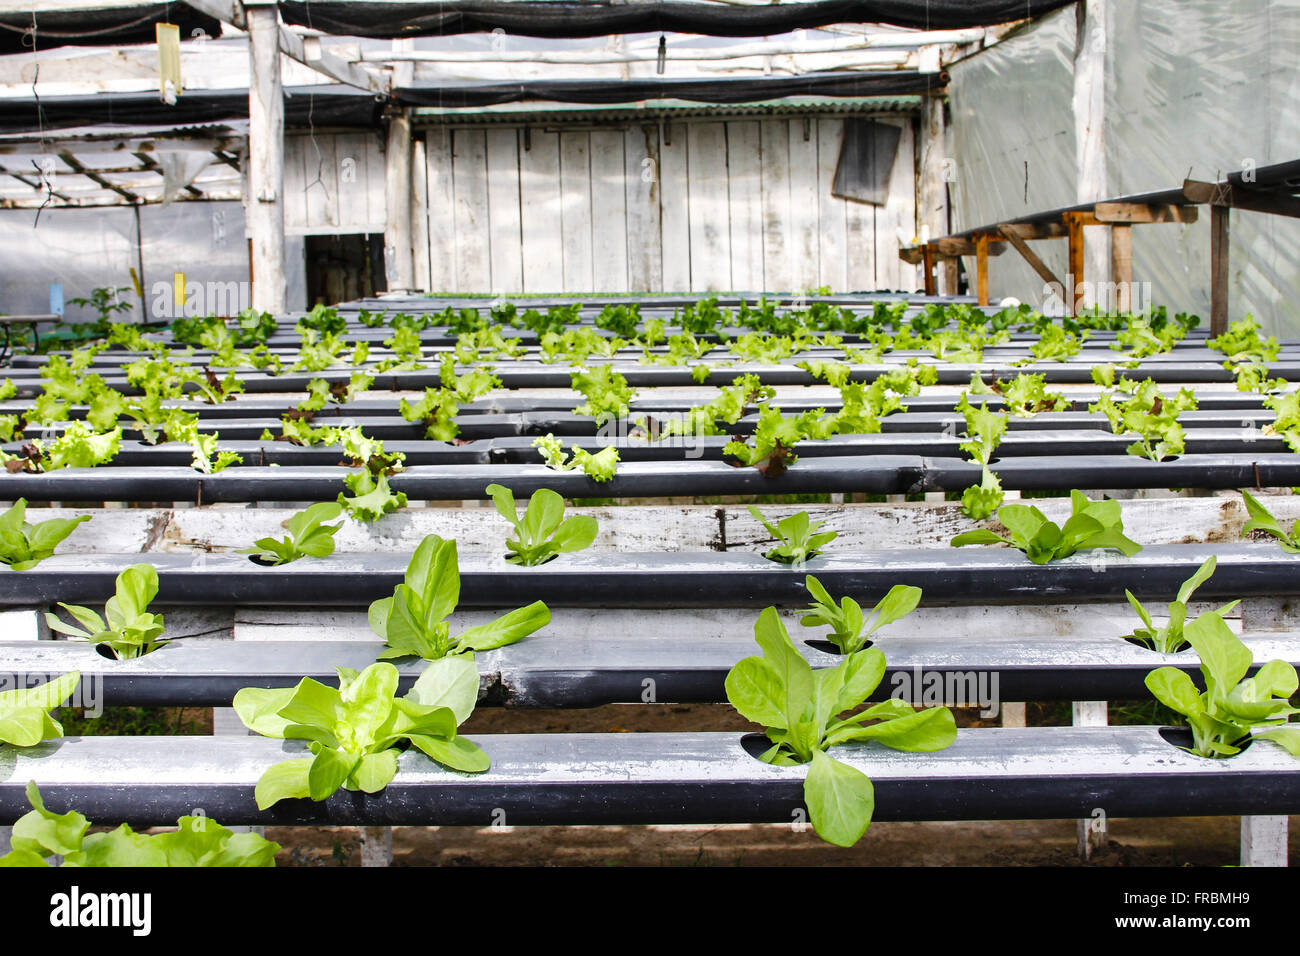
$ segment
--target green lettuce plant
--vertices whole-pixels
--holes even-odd
[[[324,523],[338,518],[342,512],[342,506],[335,502],[322,502],[313,505],[280,523],[290,534],[283,539],[268,537],[257,539],[253,548],[243,549],[239,552],[255,556],[272,565],[280,565],[305,557],[323,558],[333,553],[335,548],[334,535],[342,528],[342,524],[329,525]]]
[[[453,637],[446,619],[459,604],[460,586],[456,542],[430,534],[418,546],[408,566],[403,583],[395,588],[393,596],[377,600],[370,605],[368,618],[371,629],[386,641],[387,649],[379,655],[380,659],[415,657],[433,660],[501,647],[518,641],[550,623],[550,611],[541,600],[511,611],[489,623],[468,628]]]
[[[805,578],[805,585],[814,601],[801,618],[800,625],[807,627],[829,626],[832,632],[827,637],[844,654],[852,654],[866,647],[872,634],[889,624],[911,613],[918,606],[923,590],[914,586],[896,585],[865,616],[860,604],[851,597],[843,596],[838,605],[817,579],[810,575]]]
[[[564,498],[550,489],[538,489],[530,498],[524,516],[519,518],[513,493],[502,485],[492,483],[486,489],[498,512],[514,529],[515,537],[507,540],[508,562],[528,566],[539,565],[562,553],[576,552],[589,547],[597,536],[598,526],[595,517],[576,515],[564,518]]]
[[[20,498],[0,516],[0,561],[17,571],[28,570],[53,554],[58,544],[70,536],[79,524],[90,520],[91,516],[83,515],[68,519],[52,519],[34,524],[26,523],[25,516],[27,502],[25,498]]]
[[[490,767],[488,755],[472,741],[457,735],[457,728],[471,713],[478,698],[479,674],[471,658],[448,657],[430,663],[407,694],[397,697],[399,674],[395,666],[380,661],[360,672],[340,666],[338,689],[304,677],[296,687],[281,689],[242,688],[234,697],[234,709],[249,730],[267,737],[309,741],[310,757],[294,758],[273,764],[261,775],[255,788],[256,805],[263,811],[283,799],[306,798],[321,802],[340,789],[373,793],[383,790],[396,775],[400,750],[409,743],[443,766],[465,773],[482,773]]]
[[[15,822],[11,839],[12,851],[0,858],[0,867],[51,867],[50,857],[61,857],[63,867],[273,867],[280,845],[252,832],[234,833],[203,815],[180,817],[177,830],[154,834],[136,833],[126,823],[109,832],[89,833],[91,822],[79,812],[54,813],[46,808],[35,781],[27,784],[27,797],[33,809]]]
[[[136,564],[126,569],[116,577],[116,595],[107,600],[104,617],[86,607],[57,604],[82,624],[85,630],[65,623],[53,613],[46,612],[46,620],[52,630],[108,647],[117,659],[139,658],[168,642],[159,639],[164,629],[163,615],[148,612],[148,605],[157,595],[159,584],[157,570],[151,564]]]
[[[813,523],[805,510],[787,517],[774,524],[767,519],[751,504],[748,509],[752,516],[761,523],[778,542],[776,546],[766,552],[764,556],[770,560],[788,564],[799,565],[820,554],[820,549],[838,536],[838,532],[817,532],[825,522]]]
[[[1141,550],[1141,545],[1124,536],[1120,503],[1114,500],[1090,501],[1077,489],[1071,492],[1072,514],[1063,527],[1049,520],[1037,507],[1019,504],[1003,505],[998,512],[998,520],[1009,530],[1010,538],[1005,538],[987,529],[976,529],[957,536],[950,543],[955,547],[976,544],[1005,544],[1023,551],[1032,563],[1042,564],[1067,557],[1081,550],[1105,548],[1116,549],[1129,558]]]
[[[49,713],[69,698],[80,682],[80,671],[72,671],[34,687],[17,689],[0,692],[0,742],[20,747],[29,747],[47,739],[55,739],[63,736],[63,726]]]
[[[1241,490],[1250,518],[1243,527],[1242,532],[1243,537],[1256,530],[1264,532],[1276,539],[1283,550],[1288,553],[1300,553],[1300,521],[1294,522],[1290,532],[1276,519],[1266,507],[1247,491]]]
[[[1178,668],[1166,666],[1150,672],[1145,679],[1146,686],[1161,703],[1186,717],[1193,736],[1193,746],[1184,750],[1201,757],[1229,757],[1235,755],[1252,739],[1269,740],[1300,757],[1300,725],[1288,723],[1290,716],[1300,712],[1289,700],[1298,690],[1297,670],[1290,664],[1280,660],[1268,661],[1252,678],[1245,678],[1253,662],[1253,655],[1216,612],[1207,612],[1185,626],[1185,637],[1199,655],[1206,691],[1200,692],[1189,675]]]
[[[869,778],[859,770],[830,756],[827,751],[838,744],[873,740],[899,751],[927,752],[945,749],[957,739],[953,714],[946,707],[917,711],[903,700],[891,699],[857,711],[878,686],[886,671],[885,656],[874,647],[848,655],[837,667],[814,670],[793,645],[774,607],[763,610],[755,626],[755,639],[764,654],[743,659],[729,672],[725,684],[729,702],[743,717],[763,726],[771,746],[758,758],[776,766],[809,765],[804,784],[804,798],[814,830],[823,839],[837,846],[853,846],[868,829],[874,810],[874,789]]]
[[[1188,605],[1195,590],[1213,574],[1217,566],[1217,558],[1211,555],[1190,578],[1181,585],[1174,602],[1169,605],[1168,623],[1163,626],[1155,625],[1150,615],[1130,590],[1125,590],[1127,600],[1142,620],[1144,626],[1137,629],[1126,638],[1161,653],[1176,653],[1188,646],[1184,634]],[[1226,614],[1240,602],[1232,601],[1213,612],[1221,616]]]

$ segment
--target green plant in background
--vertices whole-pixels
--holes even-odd
[[[763,610],[755,626],[755,638],[764,655],[744,658],[731,669],[725,683],[729,702],[745,718],[763,726],[772,746],[758,758],[776,766],[810,765],[804,784],[804,797],[814,829],[821,838],[837,846],[852,846],[864,835],[874,812],[874,789],[869,778],[860,771],[828,755],[828,748],[854,741],[876,741],[899,751],[928,752],[944,749],[957,739],[953,715],[946,707],[917,711],[908,703],[892,698],[841,719],[838,715],[859,708],[877,688],[885,673],[885,656],[875,647],[848,655],[838,666],[814,671],[794,647],[774,607]]]
[[[579,368],[571,371],[571,387],[585,398],[584,402],[573,409],[573,414],[593,416],[598,426],[612,419],[626,417],[629,405],[636,393],[628,384],[626,378],[609,365],[596,365],[589,368]]]
[[[120,449],[122,433],[120,428],[97,434],[87,424],[78,421],[69,423],[61,435],[49,442],[39,438],[33,439],[29,444],[36,453],[36,458],[29,459],[35,472],[46,472],[68,467],[88,468],[107,463],[112,460]]]
[[[109,832],[88,833],[92,823],[75,810],[60,815],[47,810],[35,781],[27,784],[27,798],[33,809],[15,822],[11,839],[12,851],[0,858],[0,867],[47,867],[51,857],[62,857],[62,866],[79,867],[271,867],[281,846],[253,832],[234,833],[204,815],[180,817],[177,830],[154,834],[136,833],[126,823]]]
[[[78,525],[91,519],[91,515],[82,515],[68,519],[52,519],[32,525],[25,521],[27,500],[20,498],[0,516],[0,561],[16,571],[28,570],[52,555],[59,544],[74,532]]]
[[[1160,653],[1175,653],[1184,649],[1187,645],[1184,635],[1188,605],[1195,590],[1213,574],[1217,566],[1217,559],[1211,555],[1190,578],[1181,585],[1174,602],[1169,605],[1168,622],[1163,626],[1157,626],[1143,606],[1129,590],[1125,590],[1127,600],[1140,617],[1144,626],[1137,629],[1126,638]],[[1213,612],[1222,617],[1241,602],[1234,600]]]
[[[1064,362],[1079,352],[1082,347],[1082,340],[1075,333],[1067,331],[1062,326],[1051,324],[1042,329],[1040,340],[1029,347],[1034,361],[1053,361]],[[1024,364],[1030,364],[1027,360]]]
[[[843,654],[852,654],[866,647],[872,634],[915,610],[922,596],[921,588],[896,584],[873,608],[869,615],[864,615],[860,604],[848,596],[842,597],[838,605],[817,579],[810,575],[805,578],[805,585],[813,598],[813,603],[800,619],[801,625],[807,627],[829,626],[832,630],[828,637]]]
[[[1004,538],[987,529],[976,529],[957,536],[950,543],[955,547],[976,544],[1005,544],[1024,552],[1032,563],[1043,564],[1067,557],[1081,550],[1105,548],[1118,550],[1128,558],[1139,552],[1142,546],[1124,536],[1120,503],[1114,500],[1090,501],[1077,489],[1071,492],[1072,514],[1063,527],[1049,520],[1037,507],[1019,504],[1003,505],[998,512],[998,520],[1010,531],[1011,538]]]
[[[399,411],[403,418],[409,421],[420,422],[426,426],[425,437],[431,440],[444,441],[454,440],[460,432],[455,419],[459,407],[455,392],[446,388],[427,387],[422,399],[413,405],[405,398],[400,400]]]
[[[752,504],[748,509],[752,516],[761,523],[779,543],[765,553],[764,557],[776,562],[799,565],[818,555],[821,548],[839,535],[836,531],[818,533],[824,522],[813,523],[805,510],[787,517],[774,524],[768,521]]]
[[[1245,363],[1259,364],[1276,360],[1281,348],[1276,337],[1261,338],[1260,333],[1262,326],[1248,315],[1245,319],[1231,322],[1227,331],[1215,338],[1208,340],[1206,344],[1211,349],[1220,352],[1226,356],[1225,367]]]
[[[1293,392],[1285,394],[1267,396],[1261,401],[1264,406],[1273,410],[1275,414],[1274,420],[1262,427],[1263,434],[1279,436],[1293,452],[1300,452],[1300,393]]]
[[[576,552],[589,547],[597,536],[598,526],[595,517],[576,515],[564,518],[564,498],[550,489],[539,489],[532,494],[523,517],[518,516],[515,500],[511,490],[493,482],[485,491],[492,499],[497,510],[514,529],[515,537],[507,540],[508,562],[528,566],[539,565],[562,553]]]
[[[339,666],[339,689],[305,678],[294,688],[269,690],[243,687],[232,701],[239,718],[250,730],[267,737],[309,741],[310,757],[294,758],[273,764],[260,777],[254,791],[257,804],[262,811],[284,799],[307,798],[320,802],[341,789],[374,793],[383,790],[396,776],[401,745],[409,743],[443,766],[465,773],[482,773],[491,765],[487,754],[471,741],[457,735],[457,728],[470,715],[477,701],[480,677],[471,658],[447,658],[430,663],[407,695],[397,697],[398,669],[389,663],[374,663],[361,672]]]
[[[606,482],[615,478],[620,459],[617,447],[610,444],[597,453],[593,453],[576,445],[570,446],[571,456],[566,456],[560,441],[550,433],[534,440],[532,447],[537,448],[547,467],[559,471],[568,471],[580,468],[588,477],[597,482]]]
[[[135,564],[126,569],[116,577],[116,594],[106,602],[104,618],[89,608],[58,604],[83,626],[85,630],[65,623],[53,613],[46,611],[46,620],[52,630],[107,647],[118,660],[138,658],[157,649],[167,642],[159,639],[164,629],[163,615],[148,612],[148,605],[157,596],[159,581],[156,568],[148,564]]]
[[[130,311],[132,307],[130,303],[123,301],[123,297],[132,291],[130,287],[110,287],[94,287],[88,297],[69,298],[66,303],[79,307],[93,309],[97,314],[97,319],[89,330],[96,335],[106,335],[114,315]]]
[[[353,492],[351,496],[341,491],[336,500],[352,518],[367,523],[371,523],[407,505],[408,498],[404,492],[394,492],[389,483],[389,475],[384,471],[375,472],[368,469],[363,469],[347,475],[343,478],[347,491]]]
[[[43,740],[61,738],[64,732],[61,723],[50,714],[72,695],[80,681],[80,671],[72,671],[34,687],[17,689],[0,692],[0,743],[21,747],[31,747]]]
[[[1183,454],[1184,448],[1184,431],[1177,418],[1182,411],[1195,410],[1199,405],[1191,389],[1183,388],[1172,399],[1162,396],[1156,383],[1150,378],[1133,387],[1129,397],[1117,402],[1111,393],[1103,393],[1097,403],[1089,406],[1091,412],[1101,412],[1107,418],[1113,433],[1118,435],[1137,434],[1140,439],[1126,449],[1129,454],[1139,455],[1158,462],[1167,457]]]
[[[304,557],[324,558],[333,553],[335,549],[334,535],[342,528],[342,524],[329,525],[324,523],[339,518],[343,507],[336,502],[322,502],[313,505],[280,523],[290,534],[282,539],[267,537],[257,539],[253,548],[243,549],[239,552],[262,558],[263,562],[274,566],[291,562]]]
[[[967,439],[958,446],[981,466],[981,483],[964,490],[961,499],[963,515],[974,520],[986,520],[1004,501],[1004,493],[999,479],[989,468],[994,452],[1004,436],[1009,422],[1008,414],[990,411],[985,402],[977,409],[970,405],[967,395],[964,391],[956,408],[965,418]]]
[[[468,628],[453,637],[447,619],[459,603],[460,585],[456,542],[430,534],[418,546],[408,566],[403,583],[396,587],[392,597],[379,599],[370,605],[368,618],[371,629],[386,641],[387,649],[379,655],[380,659],[415,657],[436,660],[449,656],[472,655],[473,651],[489,650],[515,643],[549,623],[551,614],[544,602],[537,601],[525,607],[513,610],[489,623]]]
[[[1153,670],[1145,679],[1146,686],[1161,703],[1187,718],[1194,744],[1187,752],[1210,759],[1234,756],[1252,739],[1269,740],[1300,757],[1300,726],[1288,723],[1290,716],[1300,711],[1290,705],[1289,698],[1296,693],[1298,685],[1296,670],[1291,664],[1280,660],[1269,661],[1251,678],[1245,678],[1253,662],[1253,655],[1216,612],[1207,612],[1185,626],[1185,638],[1197,652],[1206,691],[1200,692],[1187,672],[1168,666]]]
[[[1289,533],[1267,508],[1252,495],[1243,489],[1241,493],[1245,502],[1250,519],[1242,528],[1242,537],[1254,531],[1261,531],[1276,539],[1283,550],[1288,553],[1300,553],[1300,521],[1294,522]]]

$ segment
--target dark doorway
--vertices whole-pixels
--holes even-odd
[[[321,303],[330,305],[371,296],[386,290],[383,234],[349,234],[345,235],[309,235],[305,237],[306,279],[308,307]]]

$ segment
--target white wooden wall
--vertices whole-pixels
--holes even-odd
[[[287,135],[285,142],[285,227],[287,235],[382,233],[385,227],[384,159],[380,134],[371,130],[353,133]]]
[[[835,291],[918,288],[917,270],[898,259],[900,229],[909,240],[915,233],[915,166],[910,119],[888,119],[903,127],[886,205],[879,207],[834,198],[830,192],[842,134],[841,118],[675,121],[666,129],[657,125],[565,130],[533,128],[526,139],[522,127],[436,128],[426,131],[430,290],[455,292],[796,291],[827,285]]]

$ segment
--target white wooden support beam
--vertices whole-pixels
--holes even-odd
[[[954,162],[947,157],[945,141],[946,129],[944,97],[938,93],[924,98],[920,123],[920,180],[918,184],[918,215],[923,233],[928,237],[940,237],[950,233],[948,184],[955,172]],[[940,295],[954,295],[957,291],[957,260],[948,258],[939,258],[933,267],[937,270],[936,292]],[[932,49],[936,55],[931,63],[928,56],[923,56],[927,68],[940,69],[939,47],[926,47],[922,52],[927,55]]]
[[[423,137],[416,137],[412,143],[412,193],[410,207],[413,265],[413,285],[417,291],[432,292],[431,250],[428,223],[428,187],[426,141]]]
[[[390,109],[388,113],[388,128],[385,161],[386,222],[385,229],[385,268],[388,292],[413,291],[415,283],[414,279],[412,237],[412,145],[410,112],[403,109]]]
[[[1081,858],[1086,861],[1090,859],[1094,850],[1105,845],[1108,837],[1107,809],[1103,807],[1096,807],[1091,816],[1077,820],[1078,850]],[[1108,707],[1106,701],[1073,701],[1072,705],[1073,725],[1077,727],[1089,727],[1106,726],[1108,722]]]
[[[354,64],[324,48],[320,38],[312,36],[303,37],[281,26],[280,31],[281,50],[292,59],[317,71],[339,82],[386,97],[391,93],[389,76],[385,75]]]
[[[250,62],[248,189],[245,196],[246,214],[252,245],[251,254],[252,308],[278,315],[286,312],[287,296],[285,269],[284,213],[284,104],[281,79],[279,18],[276,4],[259,1],[246,4]]]
[[[1076,5],[1076,44],[1074,53],[1073,108],[1076,148],[1077,178],[1076,199],[1082,203],[1105,199],[1109,193],[1106,157],[1105,95],[1107,56],[1107,30],[1110,0],[1080,0]],[[1109,231],[1101,228],[1083,229],[1083,272],[1094,284],[1110,281]],[[1071,282],[1080,282],[1080,274],[1075,274]],[[1089,298],[1084,304],[1093,304]]]

